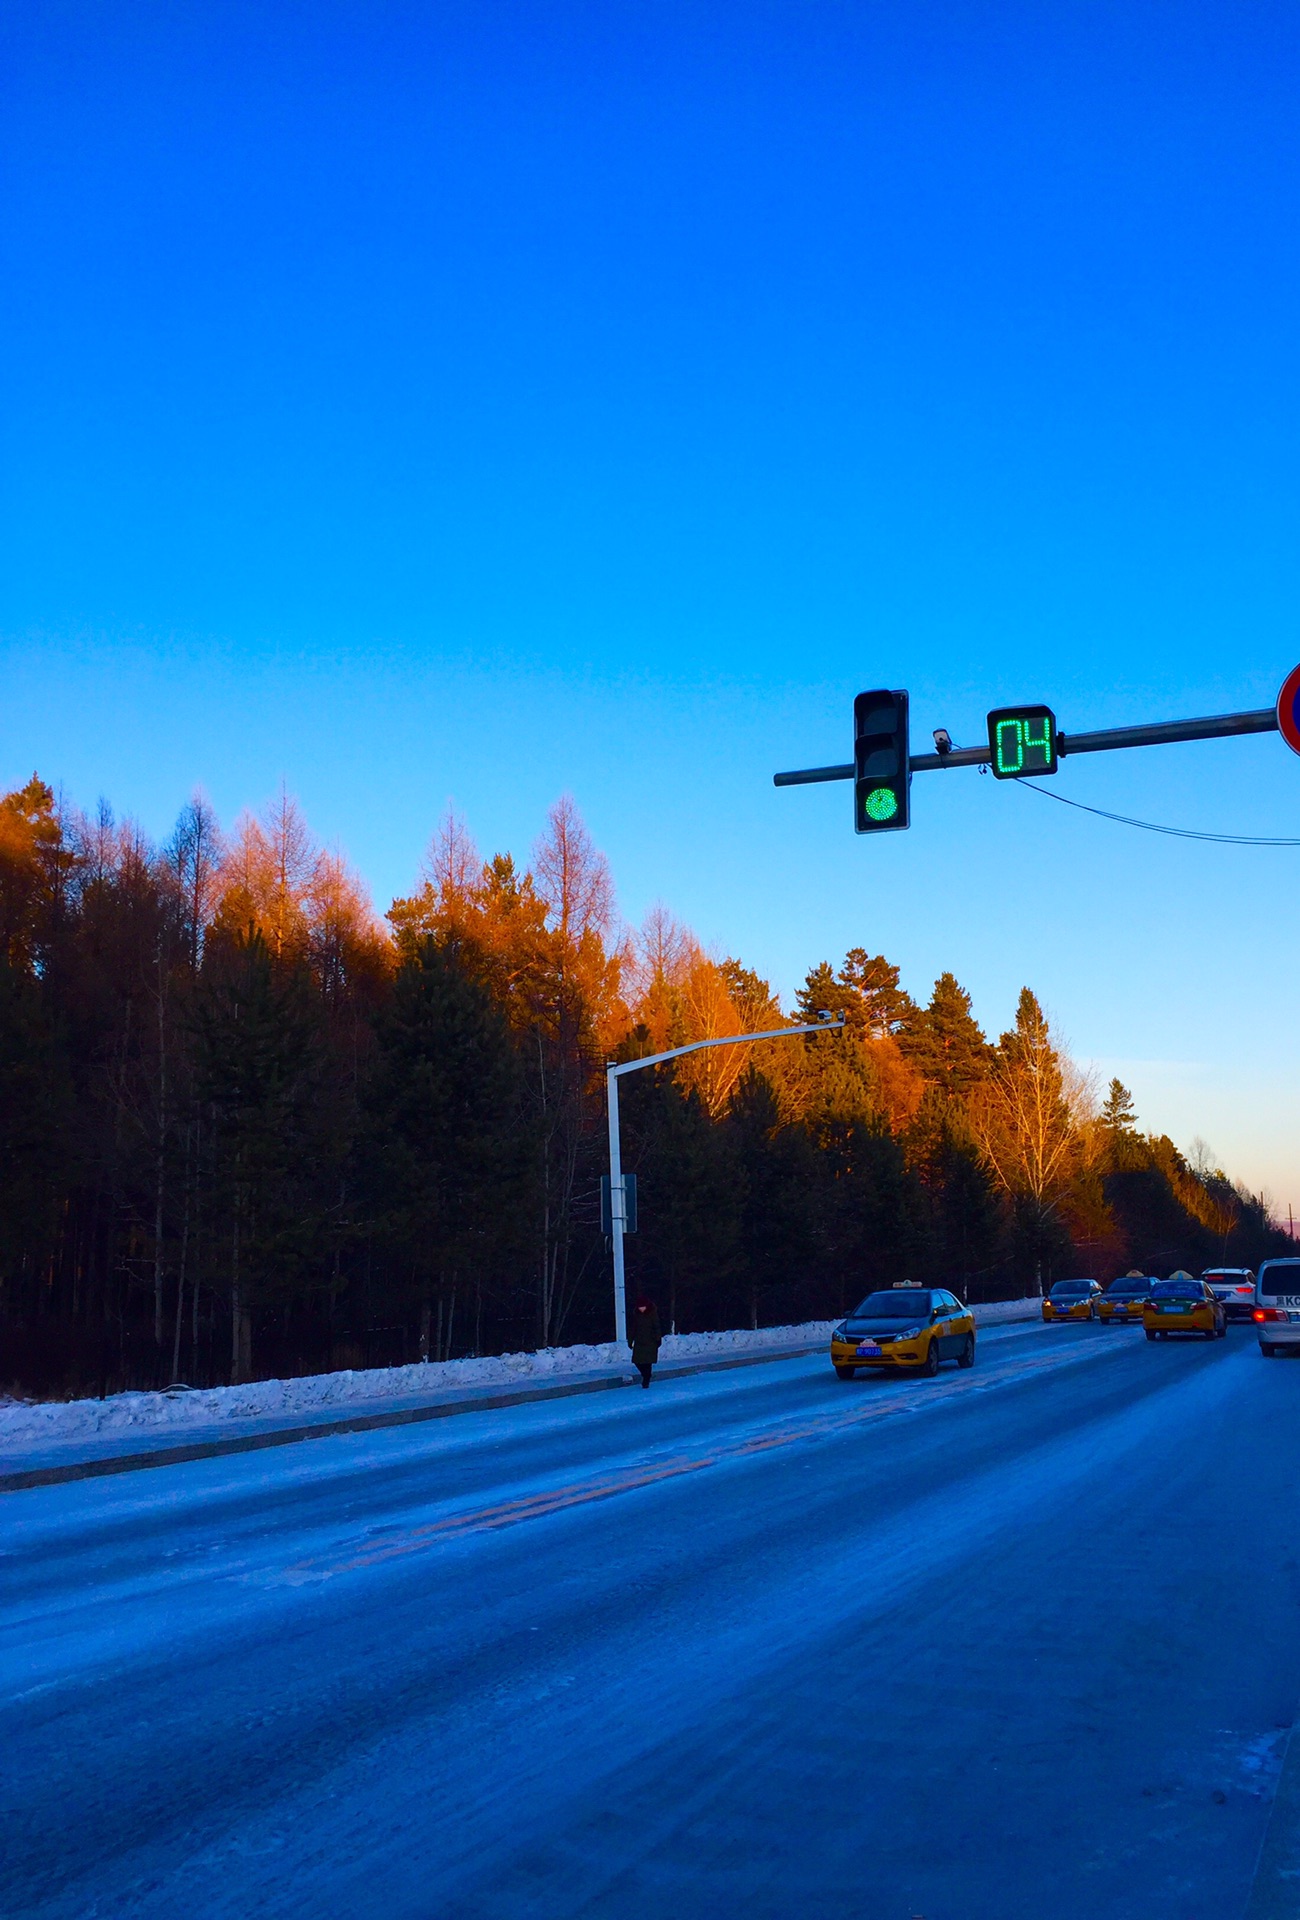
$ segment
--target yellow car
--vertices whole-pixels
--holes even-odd
[[[1209,1339],[1226,1337],[1226,1310],[1206,1283],[1181,1270],[1167,1280],[1153,1284],[1143,1312],[1143,1323],[1149,1341],[1175,1333],[1196,1333]]]
[[[963,1369],[975,1364],[975,1334],[973,1316],[955,1295],[943,1290],[922,1288],[900,1283],[889,1289],[872,1293],[831,1333],[831,1359],[838,1379],[850,1380],[862,1369],[914,1371],[933,1377],[944,1359],[952,1359]]]
[[[1142,1274],[1134,1271],[1111,1282],[1097,1303],[1098,1316],[1103,1324],[1141,1323],[1146,1299],[1152,1283]]]
[[[1044,1322],[1067,1320],[1089,1320],[1098,1318],[1097,1303],[1101,1297],[1101,1289],[1094,1279],[1078,1279],[1056,1282],[1043,1302],[1042,1315]]]

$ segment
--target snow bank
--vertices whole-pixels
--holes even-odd
[[[123,1393],[100,1400],[0,1404],[0,1450],[44,1440],[59,1441],[100,1435],[181,1430],[231,1420],[320,1414],[334,1409],[364,1408],[369,1402],[415,1400],[457,1388],[507,1386],[631,1368],[627,1350],[607,1343],[359,1371],[348,1371],[201,1390]],[[834,1321],[751,1330],[745,1329],[665,1337],[660,1364],[760,1353],[765,1350],[817,1345],[827,1340]],[[978,1324],[1023,1316],[1036,1302],[1006,1302],[974,1309]]]
[[[0,1449],[13,1443],[148,1430],[170,1430],[227,1420],[316,1413],[336,1408],[354,1408],[372,1401],[415,1398],[461,1387],[508,1386],[630,1366],[629,1353],[610,1342],[486,1357],[260,1381],[239,1387],[123,1393],[100,1400],[8,1404],[0,1407]],[[831,1322],[788,1327],[669,1336],[663,1341],[662,1362],[810,1344],[828,1336]]]

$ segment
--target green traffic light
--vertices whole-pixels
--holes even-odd
[[[863,804],[865,813],[874,821],[884,822],[893,818],[898,810],[898,799],[892,788],[883,786],[873,790],[866,795]]]

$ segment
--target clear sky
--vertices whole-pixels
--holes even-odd
[[[775,792],[773,770],[848,758],[854,691],[907,685],[922,745],[935,724],[976,743],[988,705],[1046,699],[1067,730],[1268,705],[1299,654],[1300,17],[1293,5],[800,0],[576,5],[557,0],[78,5],[14,0],[0,19],[0,780],[39,770],[83,806],[103,795],[161,837],[196,783],[227,820],[289,784],[321,838],[344,845],[384,905],[411,885],[432,826],[453,796],[484,848],[527,854],[552,798],[570,789],[611,861],[630,920],[657,899],[790,994],[809,965],[859,943],[897,959],[914,994],[951,967],[995,1034],[1031,982],[1077,1053],[1133,1085],[1142,1124],[1207,1140],[1230,1172],[1300,1210],[1299,851],[1211,847],[1118,828],[970,772],[916,777],[910,833],[856,839],[847,785]],[[1300,760],[1269,736],[1068,762],[1058,792],[1170,824],[1269,835],[1300,833]]]

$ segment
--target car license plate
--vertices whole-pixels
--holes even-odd
[[[871,1342],[863,1342],[858,1345],[857,1351],[858,1357],[880,1356],[882,1349],[878,1344]]]
[[[1166,1305],[1161,1308],[1161,1312],[1167,1315],[1175,1315],[1180,1316],[1188,1310],[1180,1306],[1174,1306]]]

